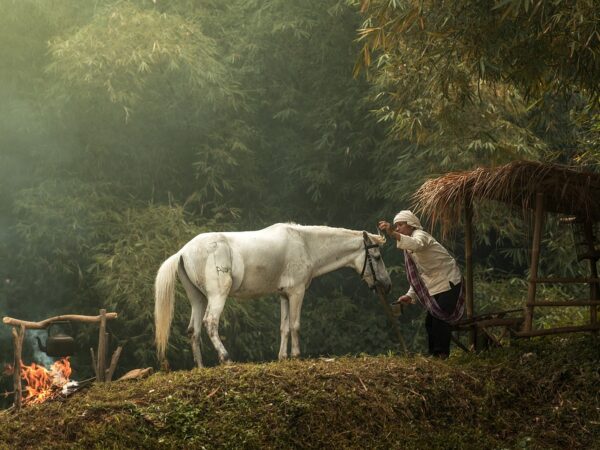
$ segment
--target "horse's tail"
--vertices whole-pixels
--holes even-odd
[[[174,310],[175,284],[178,266],[181,255],[176,253],[163,262],[158,271],[155,282],[155,340],[158,358],[160,362],[164,361],[168,341],[170,332],[170,327]]]

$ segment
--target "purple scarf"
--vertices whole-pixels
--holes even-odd
[[[436,318],[452,324],[457,322],[463,317],[465,305],[464,281],[461,285],[461,289],[454,311],[450,314],[446,313],[438,304],[436,300],[431,296],[424,283],[418,271],[414,261],[407,251],[404,251],[406,272],[409,283],[416,293],[421,304]]]

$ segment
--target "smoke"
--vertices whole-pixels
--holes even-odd
[[[44,330],[28,330],[26,334],[26,341],[31,345],[33,352],[33,356],[34,362],[39,365],[43,365],[47,368],[51,367],[55,360],[55,359],[50,357],[44,352],[40,349],[36,337],[39,337],[44,345],[48,333]]]

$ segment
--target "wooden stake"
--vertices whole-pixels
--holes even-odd
[[[93,368],[96,378],[97,380],[98,378],[98,368],[97,359],[93,348],[90,348],[90,350],[92,361]]]
[[[544,193],[537,193],[536,196],[534,223],[534,230],[532,248],[529,285],[528,290],[527,303],[524,310],[524,315],[523,332],[528,333],[532,331],[533,311],[533,306],[526,306],[535,303],[536,291],[536,281],[538,273],[538,269],[540,254],[540,248],[543,225],[544,217]]]
[[[106,381],[108,382],[112,381],[112,378],[115,370],[122,350],[122,346],[118,346],[112,356],[110,365],[108,369],[106,371]]]
[[[18,327],[13,327],[12,331],[14,348],[14,371],[13,378],[15,395],[14,393],[14,407],[18,412],[22,406],[22,390],[21,373],[22,351],[22,347],[25,331],[25,327],[21,325]]]
[[[97,357],[98,361],[97,370],[97,381],[101,382],[105,382],[106,370],[106,310],[101,308],[100,313],[100,324],[99,337]]]

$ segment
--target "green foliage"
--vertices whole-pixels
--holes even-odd
[[[365,68],[373,84],[372,97],[378,106],[376,113],[380,121],[387,124],[391,139],[408,142],[398,161],[417,168],[425,164],[428,172],[471,167],[475,164],[497,164],[520,158],[550,160],[564,162],[595,162],[590,156],[591,147],[583,139],[592,127],[585,119],[577,120],[576,116],[587,110],[587,116],[597,114],[599,36],[595,31],[599,19],[597,7],[593,1],[516,1],[481,2],[468,0],[452,2],[364,0],[353,4],[361,7],[365,20],[359,34],[363,45],[356,69]]]
[[[165,98],[163,92],[167,90],[172,103],[162,104],[163,108],[169,109],[176,106],[178,99],[191,95],[196,99],[214,107],[227,100],[232,94],[229,78],[224,64],[219,60],[216,43],[204,34],[198,23],[179,15],[139,7],[130,2],[117,2],[96,13],[92,21],[67,37],[54,39],[50,44],[50,51],[54,61],[48,66],[48,70],[57,74],[68,89],[73,86],[82,88],[90,95],[104,94],[112,102],[122,105],[127,116],[141,98],[158,94]]]

